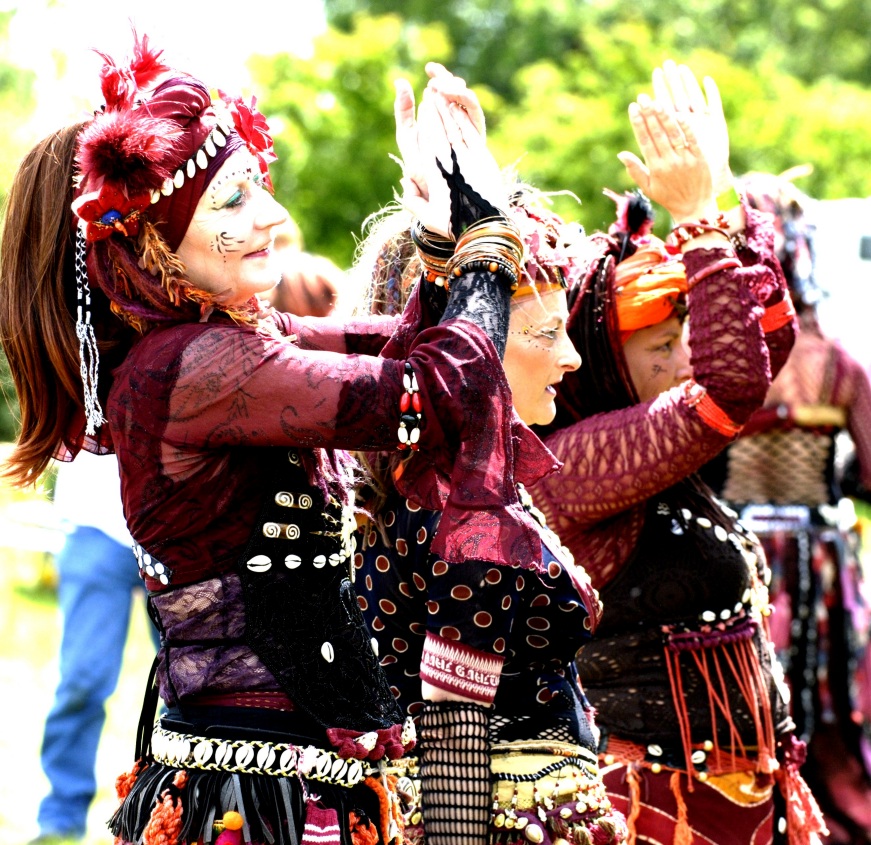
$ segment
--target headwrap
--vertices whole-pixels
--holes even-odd
[[[616,265],[614,280],[615,305],[621,342],[625,343],[634,331],[655,325],[669,318],[687,292],[687,285],[685,269],[680,257],[670,254],[662,241],[654,236],[648,236],[635,253]]]
[[[583,272],[583,260],[588,250],[584,229],[578,224],[567,224],[557,215],[544,207],[528,188],[517,192],[512,199],[510,214],[519,227],[524,246],[524,265],[519,285],[512,295],[512,303],[527,297],[571,288],[578,284]]]
[[[76,327],[84,386],[85,436],[93,437],[104,420],[98,390],[99,366],[98,339],[92,321],[91,282],[105,295],[114,314],[141,333],[153,325],[199,320],[213,310],[223,310],[239,321],[254,322],[258,309],[254,300],[240,307],[224,307],[209,293],[188,282],[184,266],[176,254],[205,189],[231,154],[245,146],[255,157],[269,189],[268,164],[275,159],[266,120],[251,106],[223,94],[214,102],[206,84],[171,68],[162,59],[162,51],[150,48],[147,35],[140,39],[134,30],[133,56],[126,65],[116,64],[107,54],[99,53],[105,63],[100,75],[104,104],[79,135],[76,153],[76,196],[71,206],[77,220],[75,270],[78,301]]]
[[[116,314],[142,331],[149,324],[198,318],[203,307],[218,307],[206,292],[195,289],[183,277],[183,268],[175,255],[203,192],[228,157],[245,145],[253,153],[268,183],[268,164],[275,159],[265,120],[250,106],[222,95],[214,102],[205,83],[171,68],[162,61],[162,51],[151,49],[146,35],[139,39],[134,32],[134,57],[123,67],[101,52],[105,63],[100,76],[105,104],[80,134],[76,159],[79,183],[73,207],[85,237],[87,274],[107,295]]]
[[[595,232],[588,237],[579,285],[569,291],[567,332],[584,363],[578,370],[566,374],[557,387],[555,421],[540,429],[544,436],[595,414],[626,408],[638,401],[623,351],[623,344],[634,331],[657,324],[679,309],[686,290],[685,271],[679,257],[670,255],[662,241],[651,234],[655,214],[649,200],[638,190],[618,195],[606,189],[604,193],[616,202],[616,219],[606,232]]]

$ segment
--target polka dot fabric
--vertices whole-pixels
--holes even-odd
[[[460,651],[469,665],[501,666],[497,673],[493,723],[509,734],[521,724],[527,735],[509,738],[557,737],[595,747],[573,659],[587,636],[585,607],[563,563],[543,544],[544,573],[477,561],[449,564],[430,552],[430,542],[441,514],[411,507],[395,495],[382,511],[382,529],[367,529],[355,558],[360,607],[377,643],[378,652],[392,689],[403,711],[414,716],[422,709],[421,664],[434,643],[455,656]],[[438,683],[429,672],[428,682],[449,690],[451,685]]]

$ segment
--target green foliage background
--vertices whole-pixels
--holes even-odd
[[[641,90],[649,90],[650,70],[668,57],[689,64],[698,75],[711,74],[720,87],[731,132],[733,169],[780,171],[801,163],[813,164],[813,173],[799,183],[803,191],[820,199],[871,195],[871,140],[867,115],[871,113],[871,55],[865,39],[871,28],[871,0],[816,0],[812,2],[729,0],[457,0],[325,0],[330,28],[319,38],[309,59],[289,55],[255,56],[250,61],[260,108],[270,117],[280,158],[272,168],[278,196],[301,226],[307,248],[348,267],[365,217],[390,201],[400,173],[390,154],[395,151],[392,106],[394,78],[406,75],[420,92],[425,83],[424,62],[438,60],[473,84],[486,108],[490,145],[503,165],[515,164],[521,176],[547,191],[571,190],[582,202],[557,197],[555,209],[591,230],[608,225],[614,205],[601,194],[604,186],[620,191],[631,186],[615,155],[619,150],[635,148],[625,109]],[[6,122],[25,117],[32,106],[30,76],[3,61],[2,45],[7,36],[11,12],[0,14],[0,106]],[[7,186],[22,148],[15,136],[0,136],[0,185]],[[0,412],[0,438],[11,436],[13,424]]]

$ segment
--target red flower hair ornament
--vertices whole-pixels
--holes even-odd
[[[244,99],[240,97],[232,98],[223,92],[219,92],[222,99],[232,117],[236,131],[245,142],[248,149],[258,161],[265,185],[272,193],[274,191],[267,166],[278,158],[273,149],[273,142],[268,124],[264,115],[256,109],[256,97],[252,96],[250,104],[245,103]]]
[[[145,192],[128,198],[120,189],[105,182],[99,190],[82,195],[73,202],[72,209],[76,216],[85,223],[85,238],[88,243],[108,238],[116,231],[127,237],[135,236],[139,230],[141,213],[150,205],[150,192]]]

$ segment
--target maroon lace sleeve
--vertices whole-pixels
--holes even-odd
[[[749,206],[745,197],[743,202],[746,221],[745,237],[747,245],[737,251],[744,266],[762,265],[770,269],[770,275],[760,275],[754,293],[764,308],[770,308],[789,296],[787,283],[774,250],[774,228],[771,216]],[[765,339],[769,349],[769,359],[773,379],[779,373],[786,361],[792,348],[797,330],[796,317],[782,327],[767,334]]]
[[[848,408],[847,428],[855,446],[860,472],[860,478],[865,488],[871,488],[871,382],[865,368],[838,346],[839,356],[836,380],[833,391],[832,405]]]
[[[650,401],[626,409],[594,416],[552,434],[545,443],[564,465],[562,472],[538,482],[532,494],[553,528],[592,575],[598,585],[605,570],[628,556],[642,522],[632,508],[695,472],[728,444],[731,438],[712,427],[701,414],[696,393],[679,386]],[[755,292],[778,286],[769,267],[759,264],[723,270],[702,279],[689,294],[691,357],[695,382],[730,420],[740,427],[763,402],[771,379],[767,342],[758,321],[764,310]],[[685,255],[689,278],[709,263],[726,257],[723,249],[694,249]]]

